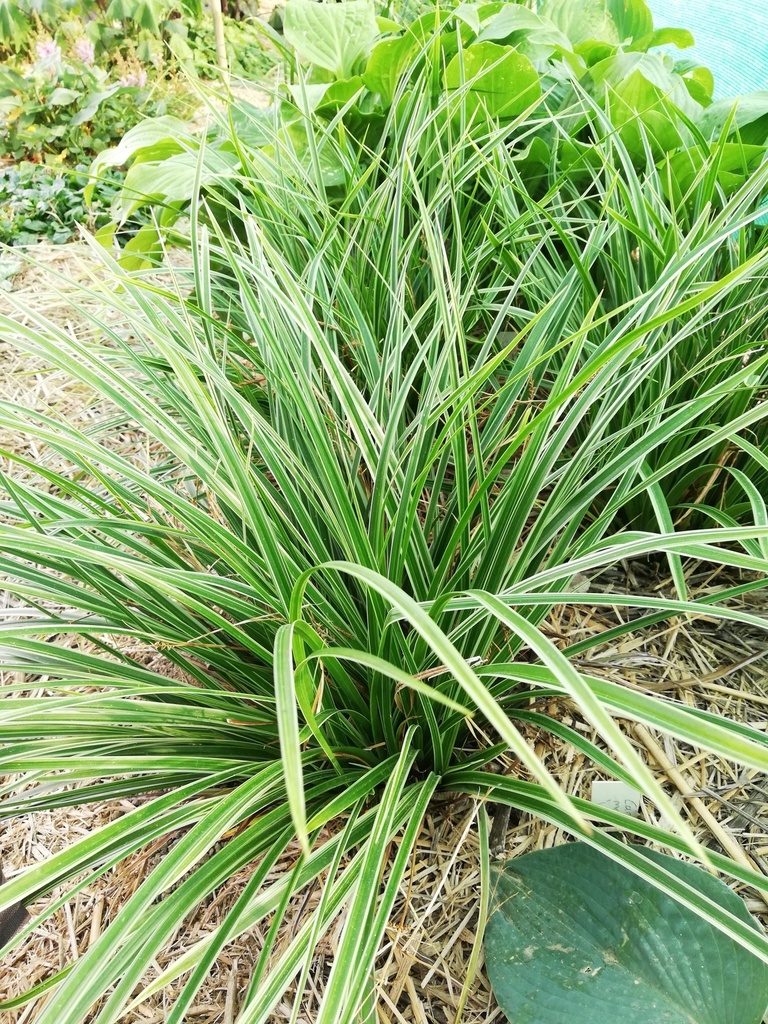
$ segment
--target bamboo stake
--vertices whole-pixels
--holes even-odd
[[[229,72],[226,49],[226,42],[224,32],[224,23],[222,11],[221,0],[208,0],[209,7],[213,24],[217,62],[225,86],[229,87]]]

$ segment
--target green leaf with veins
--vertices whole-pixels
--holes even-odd
[[[529,59],[510,46],[501,46],[492,42],[480,42],[469,47],[450,61],[445,72],[445,86],[450,91],[466,88],[467,115],[471,116],[480,111],[493,118],[513,118],[521,114],[541,97],[541,89],[539,76]]]
[[[353,76],[361,62],[368,56],[379,33],[374,6],[366,0],[348,0],[342,3],[318,3],[311,0],[287,0],[284,16],[284,32],[286,40],[293,46],[301,59],[331,72],[339,79],[346,79]]]
[[[759,1024],[768,1006],[768,966],[707,922],[621,864],[585,843],[568,843],[553,849],[535,852],[491,868],[490,914],[485,936],[485,957],[494,993],[509,1019],[519,1024],[611,1024],[621,1019],[637,1024]],[[758,932],[759,927],[742,902],[724,883],[696,866],[643,847],[629,847],[653,866],[667,871]]]

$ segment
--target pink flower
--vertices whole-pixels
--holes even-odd
[[[75,55],[81,62],[87,66],[93,66],[95,58],[95,50],[93,42],[85,37],[81,37],[75,44],[74,51]]]
[[[52,39],[43,39],[36,44],[36,52],[41,61],[57,61],[61,59],[62,53],[60,48],[56,42]]]
[[[51,79],[56,79],[60,72],[61,66],[62,51],[56,42],[52,39],[42,39],[36,45],[36,51],[38,59],[37,66],[43,71],[47,72]]]
[[[143,88],[147,82],[147,73],[142,67],[137,70],[132,71],[127,74],[122,76],[119,80],[119,84],[124,87],[136,87]]]

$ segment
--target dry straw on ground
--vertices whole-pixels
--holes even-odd
[[[476,973],[467,978],[476,944],[479,877],[476,801],[438,802],[425,821],[413,861],[386,932],[379,965],[379,1021],[388,1024],[455,1024],[460,1007],[464,1024],[504,1020],[492,998],[479,956]],[[665,693],[681,702],[764,727],[768,696],[768,665],[764,635],[704,619],[660,625],[594,650],[584,668],[628,685]],[[663,780],[705,844],[737,856],[763,872],[768,862],[768,799],[761,780],[711,755],[704,755],[627,723],[628,734]],[[170,837],[134,855],[80,893],[37,930],[1,965],[0,1001],[14,997],[85,953],[174,840]],[[43,860],[135,806],[137,801],[122,800],[99,806],[43,812],[4,824],[0,844],[6,876]],[[18,357],[8,345],[0,348],[0,397],[88,426],[112,415],[92,394],[43,366]],[[256,928],[231,944],[219,958],[187,1019],[194,1024],[227,1024],[234,1021],[265,933]],[[79,330],[66,297],[46,266],[75,282],[93,274],[93,258],[85,246],[38,247],[34,255],[43,266],[27,269],[15,282],[14,298],[25,308],[44,309],[60,323]],[[148,981],[221,921],[248,881],[244,870],[199,908],[158,958]],[[547,734],[528,736],[567,792],[588,797],[595,773],[584,757]],[[601,634],[618,620],[619,610],[560,607],[544,626],[557,643]],[[553,846],[565,838],[558,829],[524,816],[509,827],[507,857]],[[622,567],[596,581],[600,587],[659,594],[670,586],[663,570],[631,565]],[[302,996],[300,1022],[312,1024],[339,929],[330,932],[316,958],[307,991]],[[174,997],[174,987],[145,1001],[122,1020],[136,1024],[161,1024]],[[286,941],[320,896],[317,888],[291,904],[283,924]],[[145,440],[127,424],[111,433],[111,443],[152,458]],[[594,739],[569,702],[549,700],[546,709]],[[691,572],[689,584],[701,595],[723,585],[703,566]],[[36,462],[51,456],[16,436],[3,436],[0,447],[19,447]],[[39,1007],[34,1004],[7,1014],[7,1024],[33,1024]],[[157,653],[137,648],[129,653],[158,669],[165,663]],[[743,891],[752,910],[761,915],[768,910],[759,893]],[[291,1003],[287,1000],[272,1016],[275,1023],[290,1019]],[[289,851],[275,872],[288,869],[299,851]],[[656,820],[655,810],[645,805],[642,812],[648,820]],[[513,774],[519,767],[509,761],[498,768]],[[0,292],[0,306],[10,303]]]

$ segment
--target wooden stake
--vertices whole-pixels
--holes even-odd
[[[227,88],[229,85],[229,72],[226,49],[226,42],[224,32],[224,23],[221,4],[221,0],[208,0],[209,7],[213,24],[217,61],[221,74],[223,83]]]

